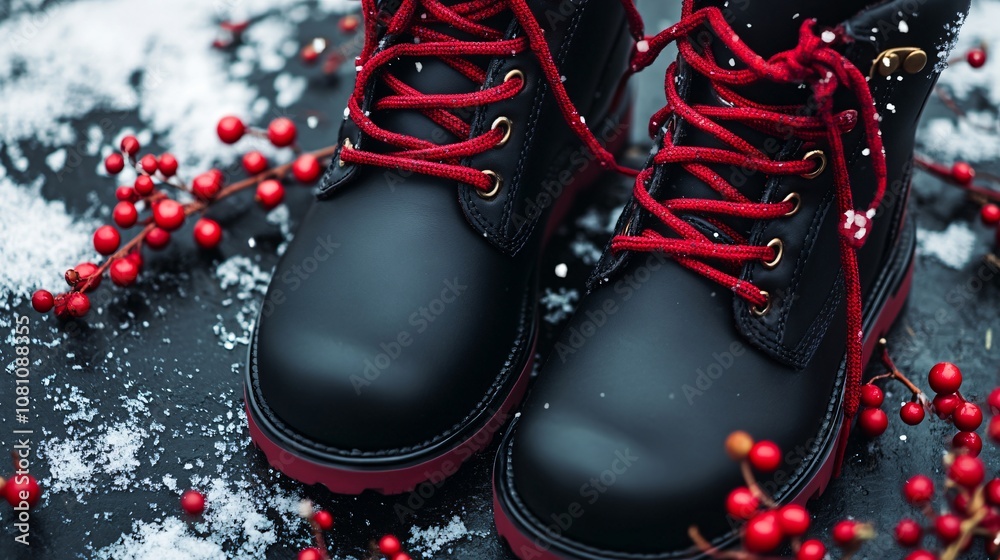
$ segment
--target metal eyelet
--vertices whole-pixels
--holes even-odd
[[[763,266],[768,270],[772,270],[778,266],[782,259],[783,255],[783,242],[778,238],[774,238],[766,245],[775,252],[775,256],[772,260],[763,262]]]
[[[521,90],[523,90],[526,80],[524,73],[518,69],[513,69],[506,74],[503,80],[504,83],[516,78],[520,80],[521,84]]]
[[[475,192],[482,198],[488,200],[495,198],[499,193],[501,189],[503,181],[501,175],[491,170],[483,170],[482,173],[493,180],[493,186],[490,190],[485,192],[478,190]]]
[[[788,217],[793,216],[798,213],[801,207],[802,202],[801,197],[797,192],[791,192],[784,198],[782,202],[794,202],[794,207],[788,212],[783,216]]]
[[[494,121],[491,126],[491,130],[494,130],[502,126],[504,134],[500,141],[496,144],[495,149],[504,146],[509,140],[511,136],[513,123],[509,118],[501,116]]]
[[[354,149],[354,146],[350,138],[345,138],[343,142],[343,146],[341,151],[346,150]],[[337,163],[339,167],[343,168],[346,164],[341,157],[338,156],[338,161]]]
[[[765,297],[767,301],[766,305],[762,308],[755,305],[751,306],[751,311],[755,316],[761,317],[767,314],[770,310],[772,306],[771,298],[769,292],[762,290],[760,290],[761,295]]]
[[[803,158],[803,160],[815,160],[818,162],[817,167],[815,170],[809,173],[803,174],[801,176],[808,179],[814,179],[821,175],[826,169],[828,161],[825,153],[821,150],[814,150],[807,153]]]

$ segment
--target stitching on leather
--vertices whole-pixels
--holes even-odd
[[[538,123],[538,117],[548,96],[549,86],[541,77],[535,81],[542,84],[536,92],[530,119],[532,124],[526,133],[515,174],[515,179],[511,182],[516,186],[507,193],[499,227],[494,227],[491,222],[480,210],[472,198],[472,189],[467,187],[462,188],[463,206],[468,209],[477,225],[494,236],[493,242],[505,251],[515,253],[522,248],[539,221],[537,217],[529,221],[529,225],[508,238],[506,231],[516,196],[519,191],[526,157],[534,141]],[[569,45],[573,39],[573,35],[578,28],[584,9],[580,9],[574,15],[573,20],[567,30],[566,39],[561,46],[556,62],[561,66],[565,63]]]
[[[532,328],[533,313],[529,312],[535,308],[530,303],[533,298],[533,292],[527,291],[522,301],[521,318],[514,344],[500,372],[496,377],[485,395],[465,417],[450,428],[416,445],[400,448],[374,451],[346,450],[316,442],[298,433],[279,418],[267,404],[261,392],[259,384],[259,373],[257,368],[256,345],[257,332],[254,333],[254,344],[250,353],[250,373],[252,390],[255,397],[255,407],[285,436],[303,445],[327,454],[353,458],[376,458],[418,452],[438,443],[443,440],[468,427],[470,421],[484,411],[499,397],[504,384],[524,366],[524,360],[517,359],[520,355],[530,351],[530,338],[535,329]]]

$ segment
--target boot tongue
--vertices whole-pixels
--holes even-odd
[[[868,0],[852,0],[844,2],[832,2],[816,0],[769,0],[765,3],[748,0],[703,0],[695,2],[695,10],[713,5],[721,9],[727,21],[742,43],[758,55],[769,58],[780,52],[792,49],[798,44],[800,26],[808,18],[817,18],[820,26],[836,26],[862,8]],[[795,84],[783,84],[762,80],[751,85],[732,88],[738,94],[752,101],[767,105],[806,106],[812,91]],[[725,165],[711,165],[716,172],[751,200],[758,201],[762,199],[768,177],[762,173]],[[771,138],[766,134],[746,126],[724,121],[716,121],[774,159],[780,155],[772,148],[782,149],[787,138]],[[707,78],[692,71],[693,76],[686,100],[689,105],[725,106],[724,102]],[[663,194],[668,197],[679,196],[712,199],[719,199],[720,195],[696,178],[685,173],[673,180],[674,190]],[[721,40],[710,34],[709,46],[717,64],[724,68],[738,69],[745,67]],[[713,136],[688,125],[685,135],[678,142],[683,145],[731,149]],[[748,234],[753,224],[752,220],[727,219],[726,223],[744,235]]]

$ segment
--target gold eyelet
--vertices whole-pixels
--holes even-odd
[[[489,191],[485,192],[478,190],[476,191],[480,197],[488,200],[496,197],[499,193],[501,189],[503,181],[502,177],[497,173],[491,170],[483,170],[482,173],[493,180],[493,186]]]
[[[793,216],[798,213],[801,207],[802,202],[801,197],[797,192],[791,192],[784,198],[782,202],[794,202],[794,207],[788,212],[783,216],[788,217]]]
[[[766,245],[775,252],[775,256],[772,260],[763,262],[763,266],[768,270],[772,270],[778,266],[783,256],[783,242],[778,238],[774,238]]]
[[[341,151],[346,150],[354,149],[354,146],[350,138],[345,138],[343,142],[343,146]],[[342,158],[343,157],[338,157],[338,167],[342,168],[346,165]]]
[[[772,304],[769,292],[762,290],[760,290],[761,295],[765,297],[767,301],[766,305],[762,308],[755,305],[751,306],[751,310],[754,315],[761,317],[765,315],[771,310]]]
[[[813,171],[802,175],[802,177],[809,179],[815,179],[825,171],[827,164],[827,158],[825,154],[822,150],[814,150],[807,153],[803,158],[803,160],[816,160],[818,163],[817,168]]]
[[[503,127],[503,136],[499,142],[494,146],[497,148],[504,146],[509,140],[511,136],[513,123],[509,118],[501,116],[494,121],[491,126],[491,130],[494,130],[500,127]]]
[[[503,80],[504,83],[508,82],[513,79],[518,78],[521,82],[521,90],[523,90],[526,82],[525,75],[521,70],[517,69],[513,69],[506,74]]]

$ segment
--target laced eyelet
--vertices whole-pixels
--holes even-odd
[[[778,238],[774,238],[766,245],[775,252],[775,256],[772,260],[763,262],[763,266],[768,270],[772,270],[780,264],[783,256],[783,242]]]
[[[504,83],[516,78],[520,80],[521,84],[521,90],[523,90],[526,81],[524,73],[518,69],[513,69],[506,74],[503,80]]]
[[[798,213],[801,207],[802,202],[801,197],[797,192],[791,192],[784,198],[782,202],[794,202],[794,205],[792,209],[783,216],[788,217],[793,216]]]
[[[817,160],[817,168],[813,171],[808,173],[802,174],[802,177],[809,179],[814,179],[821,175],[825,171],[828,162],[825,153],[821,150],[814,150],[807,153],[803,158],[803,160]]]
[[[499,193],[501,189],[503,181],[501,175],[491,170],[483,170],[482,173],[493,180],[493,187],[488,191],[484,192],[480,190],[475,191],[482,198],[488,200],[495,198]]]
[[[755,316],[761,317],[767,314],[770,310],[772,306],[771,298],[769,292],[764,290],[760,290],[761,295],[766,298],[766,305],[762,308],[755,305],[751,306],[751,311]]]
[[[513,123],[509,118],[501,116],[494,121],[491,126],[491,131],[501,127],[502,127],[504,134],[500,141],[496,144],[495,149],[504,146],[509,140],[511,136]]]
[[[350,138],[345,138],[342,145],[341,151],[346,150],[353,149],[354,146]],[[343,168],[346,164],[341,157],[338,156],[338,161],[337,163],[339,167]]]

